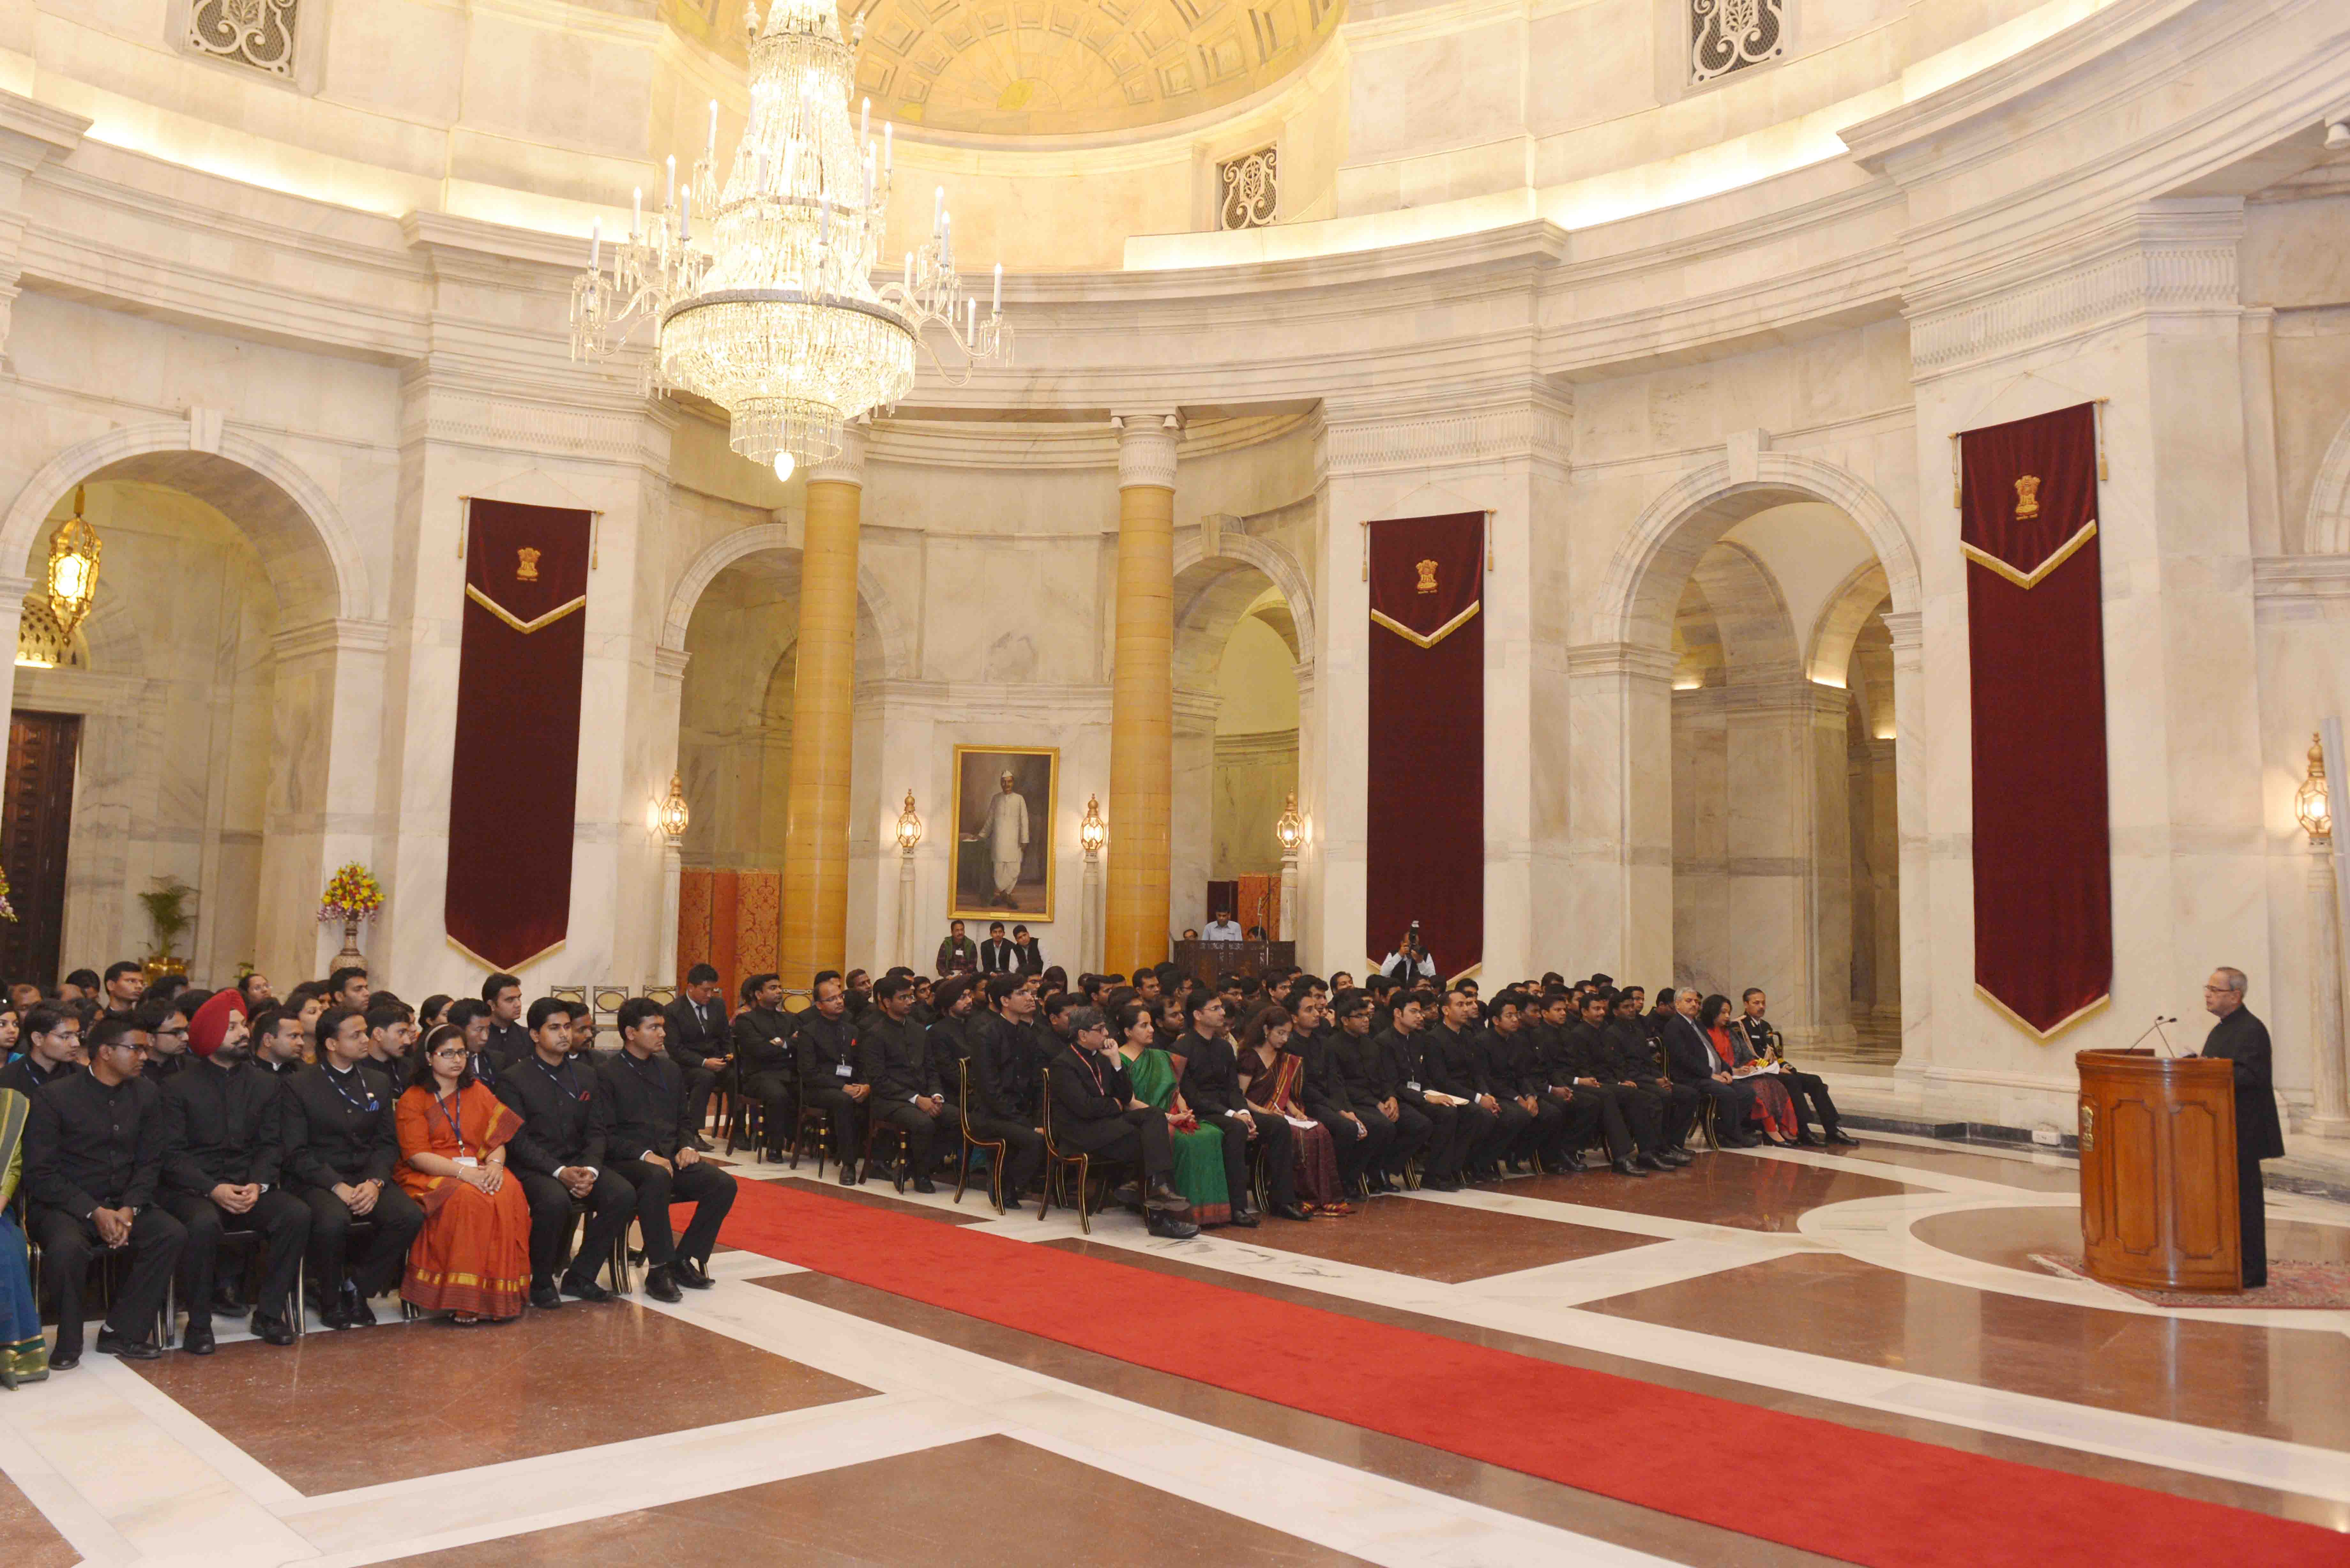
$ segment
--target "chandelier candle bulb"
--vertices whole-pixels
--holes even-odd
[[[715,148],[718,130],[720,107],[717,99],[713,99],[709,101],[709,126],[706,148],[706,159],[715,164]]]
[[[1003,270],[1002,262],[997,262],[993,268],[993,283],[991,310],[993,315],[1001,315],[1001,305],[1002,285]]]
[[[883,170],[886,175],[892,168],[892,138],[893,127],[891,123],[885,121],[883,143]]]
[[[674,154],[671,154],[666,159],[667,179],[667,206],[675,208],[677,199],[676,185],[676,159]]]
[[[860,106],[858,127],[858,140],[861,144],[868,140],[870,101],[869,97],[862,100]]]
[[[945,216],[943,199],[943,185],[939,185],[934,192],[933,239],[940,238],[942,234]]]
[[[599,216],[591,221],[591,258],[589,270],[591,274],[600,274],[601,222]]]
[[[641,227],[641,187],[634,187],[632,191],[632,212],[629,236],[631,244],[637,243]]]
[[[685,193],[680,206],[679,237],[681,242],[691,242],[691,192],[690,189]]]

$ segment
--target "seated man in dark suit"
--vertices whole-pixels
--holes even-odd
[[[1531,1160],[1539,1156],[1546,1169],[1558,1168],[1574,1122],[1572,1103],[1549,1094],[1548,1076],[1523,1017],[1528,1000],[1521,991],[1506,989],[1496,994],[1486,1027],[1472,1036],[1490,1088],[1503,1105],[1524,1114],[1515,1143],[1503,1150],[1513,1169],[1531,1170]]]
[[[1726,1147],[1752,1147],[1762,1140],[1742,1129],[1754,1110],[1755,1085],[1736,1080],[1697,1021],[1702,999],[1695,989],[1681,991],[1674,999],[1675,1012],[1668,1018],[1662,1036],[1673,1081],[1690,1085],[1715,1106],[1715,1138]]]
[[[424,1222],[422,1209],[390,1180],[399,1155],[395,1106],[399,1091],[364,1061],[369,1052],[363,1015],[330,1009],[320,1014],[314,1028],[317,1063],[285,1081],[282,1110],[286,1153],[282,1167],[292,1192],[311,1209],[307,1273],[327,1326],[338,1329],[369,1326],[376,1321],[369,1303],[399,1282],[410,1244]],[[354,1222],[371,1223],[373,1235],[345,1273]]]
[[[494,972],[483,982],[481,1002],[486,1011],[487,1024],[480,1046],[473,1044],[472,1029],[468,1029],[468,1049],[474,1054],[476,1075],[490,1082],[506,1064],[526,1059],[532,1049],[528,1030],[523,1021],[523,987],[517,976]],[[467,1028],[466,1020],[454,1015],[453,1010],[446,1022]]]
[[[1375,1121],[1387,1125],[1390,1134],[1365,1174],[1372,1195],[1399,1193],[1403,1189],[1401,1179],[1412,1157],[1428,1143],[1433,1127],[1428,1117],[1400,1100],[1388,1056],[1371,1032],[1372,1007],[1367,992],[1350,988],[1338,992],[1332,1006],[1338,1027],[1329,1047],[1355,1114],[1368,1126]]]
[[[627,1179],[607,1166],[605,1138],[596,1106],[599,1093],[589,1035],[574,1049],[573,1014],[564,1002],[545,997],[531,1004],[526,1019],[535,1042],[532,1056],[503,1071],[493,1090],[525,1122],[508,1146],[507,1167],[520,1183],[530,1207],[531,1303],[541,1309],[559,1307],[563,1294],[591,1303],[608,1300],[610,1293],[596,1281],[637,1208],[635,1190]],[[557,1285],[556,1273],[575,1201],[588,1204],[588,1214],[577,1250]]]
[[[1167,1116],[1136,1098],[1123,1056],[1109,1045],[1109,1028],[1099,1011],[1086,1006],[1075,1011],[1072,1042],[1061,1047],[1049,1064],[1052,1128],[1055,1147],[1065,1151],[1083,1151],[1097,1158],[1131,1164],[1141,1173],[1136,1186],[1149,1233],[1168,1239],[1190,1239],[1199,1231],[1189,1217],[1191,1202],[1172,1186],[1173,1145]]]
[[[1303,1103],[1308,1114],[1328,1129],[1333,1139],[1341,1188],[1351,1199],[1367,1170],[1376,1169],[1395,1136],[1395,1125],[1372,1107],[1357,1108],[1348,1089],[1339,1045],[1340,1032],[1329,1020],[1324,989],[1318,980],[1294,989],[1295,1023],[1288,1047],[1304,1063]]]
[[[623,1049],[598,1064],[600,1096],[594,1104],[603,1121],[604,1147],[613,1167],[636,1190],[638,1220],[649,1262],[646,1294],[665,1303],[681,1300],[678,1286],[708,1289],[707,1260],[736,1192],[733,1178],[701,1158],[682,1072],[664,1052],[666,1020],[657,1002],[637,996],[623,1002],[618,1015]],[[672,1238],[671,1207],[673,1202],[692,1202],[695,1211],[683,1236]]]
[[[741,989],[744,1004],[732,1025],[732,1049],[742,1096],[759,1106],[763,1152],[769,1159],[781,1159],[784,1144],[793,1137],[798,1103],[793,1060],[793,1020],[783,1010],[783,988],[777,974],[767,972],[748,976]]]
[[[305,1068],[304,1054],[307,1041],[297,1017],[274,1003],[261,1005],[248,1021],[255,1070],[281,1080],[288,1079]]]
[[[1478,1008],[1472,994],[1458,989],[1445,994],[1439,1006],[1438,1022],[1419,1033],[1420,1076],[1424,1096],[1440,1093],[1459,1103],[1459,1115],[1473,1126],[1466,1158],[1471,1178],[1498,1179],[1500,1160],[1533,1120],[1521,1106],[1500,1099],[1489,1084],[1468,1030]]]
[[[72,1010],[42,1005],[34,1007],[23,1015],[20,1031],[21,1055],[0,1070],[0,1089],[10,1089],[31,1098],[38,1089],[52,1080],[79,1068],[85,1062],[79,1014]]]
[[[1030,1033],[1023,1022],[1006,1016],[1002,1008],[1020,1009],[1027,1004],[1016,977],[1002,974],[987,977],[983,987],[992,1005],[974,1010],[966,1037],[970,1043],[971,1127],[974,1137],[1006,1144],[1002,1193],[1006,1205],[1017,1204],[1041,1169],[1044,1157],[1039,1064]]]
[[[1760,987],[1749,987],[1742,994],[1742,1014],[1731,1023],[1731,1031],[1742,1037],[1759,1063],[1779,1062],[1778,1079],[1789,1094],[1796,1118],[1798,1145],[1857,1146],[1858,1141],[1841,1130],[1839,1115],[1824,1080],[1818,1075],[1798,1070],[1784,1062],[1783,1037],[1764,1016],[1768,998]],[[1815,1139],[1804,1125],[1807,1103],[1810,1119],[1820,1122],[1823,1133]]]
[[[732,1065],[731,1028],[726,1014],[718,971],[708,963],[697,963],[688,971],[686,990],[664,1010],[668,1055],[683,1074],[693,1132],[692,1144],[698,1152],[712,1152],[712,1147],[702,1135],[712,1095]]]
[[[868,1127],[892,1126],[904,1135],[906,1165],[916,1192],[926,1194],[936,1191],[930,1174],[935,1163],[933,1147],[945,1119],[946,1099],[931,1063],[926,1039],[907,1017],[912,1003],[912,987],[906,976],[885,976],[874,989],[875,1010],[863,1025],[858,1040],[858,1078],[869,1086]]]
[[[132,1260],[127,1283],[116,1298],[97,1342],[100,1353],[147,1361],[162,1355],[155,1337],[157,1316],[186,1239],[182,1225],[156,1202],[170,1135],[160,1087],[140,1071],[149,1038],[128,1016],[99,1017],[85,1035],[88,1070],[58,1076],[34,1096],[23,1143],[29,1235],[42,1249],[45,1278],[55,1284],[59,1324],[48,1364],[53,1371],[78,1366],[83,1348],[85,1299],[89,1264],[98,1251],[128,1249]]]
[[[829,970],[817,974],[812,987],[813,1006],[799,1015],[795,1047],[802,1106],[822,1108],[827,1115],[841,1185],[857,1185],[870,1085],[858,1075],[859,1056],[856,1026],[847,1014],[848,997],[843,979]]]
[[[217,1251],[226,1231],[258,1232],[265,1244],[265,1273],[252,1313],[252,1332],[269,1345],[293,1345],[294,1287],[311,1222],[310,1210],[278,1183],[284,1154],[281,1080],[255,1066],[239,992],[221,991],[200,1009],[189,1026],[193,1065],[170,1078],[161,1100],[168,1146],[161,1201],[187,1230],[180,1270],[188,1322],[180,1346],[192,1355],[213,1354]]]
[[[1696,1089],[1668,1078],[1659,1064],[1658,1043],[1648,1034],[1643,1024],[1643,1002],[1636,988],[1618,995],[1607,1033],[1611,1050],[1609,1061],[1612,1077],[1640,1089],[1658,1103],[1663,1154],[1678,1155],[1679,1165],[1690,1162],[1685,1144],[1701,1101]]]
[[[1270,1211],[1285,1220],[1306,1220],[1310,1215],[1296,1200],[1292,1132],[1284,1116],[1258,1114],[1248,1106],[1238,1085],[1236,1052],[1229,1034],[1222,995],[1202,992],[1187,1007],[1189,1028],[1166,1047],[1170,1054],[1183,1059],[1180,1078],[1183,1096],[1203,1127],[1215,1127],[1222,1133],[1232,1223],[1245,1228],[1259,1223],[1260,1217],[1249,1200],[1248,1145],[1261,1141]]]

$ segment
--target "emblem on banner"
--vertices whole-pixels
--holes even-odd
[[[539,579],[538,564],[542,552],[536,548],[522,547],[517,550],[518,564],[515,575],[517,581],[535,582]]]
[[[1439,591],[1437,574],[1440,563],[1432,559],[1422,559],[1416,564],[1418,576],[1417,592],[1420,594],[1433,594]]]
[[[2017,499],[2014,515],[2016,521],[2034,519],[2041,514],[2037,495],[2043,481],[2039,476],[2027,473],[2017,478],[2014,483]]]

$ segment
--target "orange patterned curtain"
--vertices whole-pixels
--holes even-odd
[[[1256,874],[1239,877],[1236,918],[1245,933],[1261,927],[1268,940],[1277,940],[1280,927],[1280,877],[1276,875]]]
[[[677,983],[682,988],[685,975],[696,963],[708,962],[717,969],[730,1012],[739,1004],[739,986],[748,975],[775,971],[779,966],[780,874],[768,871],[730,871],[687,868],[681,875]]]

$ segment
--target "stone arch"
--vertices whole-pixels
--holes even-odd
[[[211,450],[195,446],[200,426],[192,421],[166,421],[117,429],[78,443],[56,456],[25,483],[0,525],[0,570],[13,572],[30,556],[57,503],[77,484],[98,480],[132,480],[168,485],[201,498],[234,522],[252,541],[276,593],[284,624],[290,627],[327,619],[374,619],[375,590],[358,537],[333,501],[308,473],[280,452],[231,427],[220,429]]]
[[[1885,572],[1897,613],[1920,609],[1922,588],[1916,551],[1897,514],[1877,491],[1857,476],[1833,463],[1795,453],[1759,452],[1753,479],[1736,479],[1725,456],[1684,473],[1643,510],[1612,557],[1594,607],[1593,642],[1666,647],[1680,589],[1706,549],[1740,521],[1769,507],[1802,501],[1824,502],[1841,509],[1863,531]]]
[[[669,599],[660,639],[661,647],[681,651],[694,608],[712,582],[726,567],[751,556],[765,552],[800,553],[801,545],[795,530],[783,524],[767,524],[737,530],[715,540],[697,555],[681,576]],[[902,619],[883,583],[866,563],[859,561],[858,596],[881,640],[883,678],[899,680],[913,673],[911,645]]]
[[[1303,566],[1291,552],[1276,542],[1235,533],[1220,534],[1213,556],[1207,552],[1203,536],[1194,535],[1180,542],[1174,553],[1173,566],[1178,587],[1175,619],[1180,627],[1201,593],[1212,586],[1212,576],[1193,576],[1200,567],[1218,567],[1217,576],[1238,567],[1251,567],[1271,581],[1289,605],[1295,629],[1295,644],[1301,663],[1311,663],[1316,648],[1315,602],[1309,579]],[[1188,577],[1195,590],[1188,599],[1182,589]]]
[[[1864,627],[1887,603],[1889,594],[1888,581],[1881,561],[1873,561],[1855,569],[1829,597],[1809,636],[1804,665],[1810,678],[1822,684],[1849,687],[1848,670],[1855,644]]]
[[[1778,579],[1755,554],[1733,543],[1724,542],[1722,549],[1709,552],[1693,566],[1686,587],[1694,586],[1703,597],[1720,642],[1728,679],[1744,684],[1783,679],[1798,670],[1798,655],[1792,616]]]
[[[2350,554],[2350,420],[2346,420],[2328,447],[2314,483],[2303,530],[2303,552],[2314,555]]]

